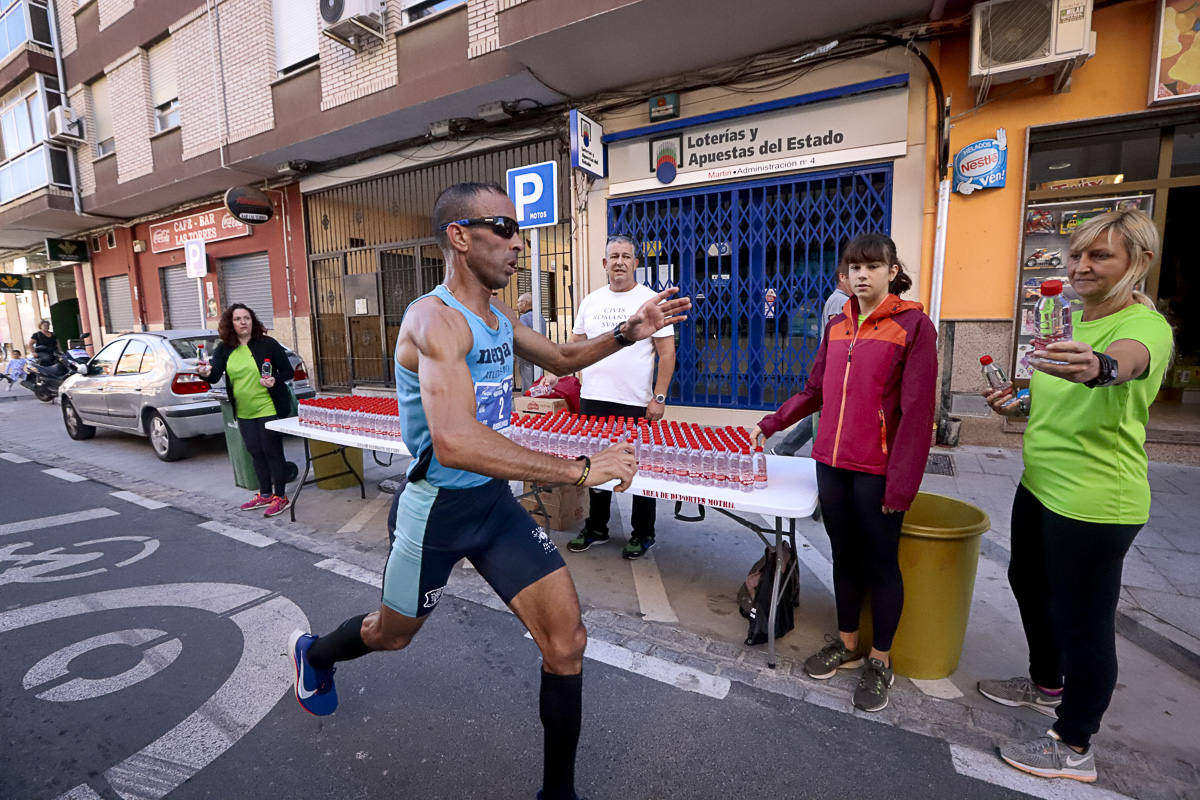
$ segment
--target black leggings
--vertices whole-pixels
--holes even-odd
[[[823,521],[832,546],[834,587],[839,631],[847,633],[857,632],[864,594],[869,591],[871,596],[873,639],[874,649],[890,651],[903,606],[903,583],[898,560],[898,548],[903,512],[884,514],[882,510],[886,477],[835,467],[816,462],[816,473]]]
[[[259,485],[259,492],[263,495],[286,496],[286,466],[284,454],[282,435],[265,427],[267,422],[277,419],[276,415],[251,419],[238,419],[238,427],[246,447],[252,458],[254,469]]]
[[[1011,517],[1011,556],[1008,577],[1018,604],[1029,650],[1031,679],[1042,688],[1064,688],[1054,728],[1065,743],[1084,748],[1098,730],[1116,684],[1115,614],[1121,583],[1123,559],[1142,525],[1093,523],[1067,518],[1047,509],[1030,491],[1020,484],[1014,498]]]

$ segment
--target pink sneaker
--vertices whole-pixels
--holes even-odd
[[[279,514],[287,510],[290,505],[289,499],[284,496],[273,496],[269,498],[269,502],[264,514],[265,517],[271,517]]]
[[[255,509],[269,505],[271,502],[271,497],[258,493],[250,500],[240,506],[240,510],[246,511]]]

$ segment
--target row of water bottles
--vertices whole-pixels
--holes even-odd
[[[300,425],[367,436],[396,440],[401,440],[401,427],[396,398],[355,396],[300,399],[298,406]]]
[[[744,427],[713,427],[673,421],[649,421],[645,419],[580,415],[560,411],[546,416],[513,416],[512,423],[504,432],[513,442],[529,449],[564,458],[590,457],[610,446],[623,442],[634,446],[640,476],[666,479],[676,483],[748,491],[766,489],[769,485],[765,455],[761,446],[752,447],[749,434]]]

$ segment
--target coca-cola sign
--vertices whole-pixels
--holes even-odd
[[[152,224],[150,228],[150,243],[152,253],[160,253],[183,248],[186,242],[192,240],[217,241],[249,235],[251,231],[249,226],[237,220],[224,207],[177,218],[169,221]]]

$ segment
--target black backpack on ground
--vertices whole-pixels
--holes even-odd
[[[770,547],[764,549],[764,554],[751,568],[746,580],[738,588],[739,612],[750,621],[745,645],[758,645],[768,641],[770,604],[776,568],[776,556]],[[794,610],[799,604],[799,576],[797,560],[789,542],[783,541],[780,553],[784,563],[781,578],[783,584],[776,612],[775,639],[781,638],[794,627]]]

